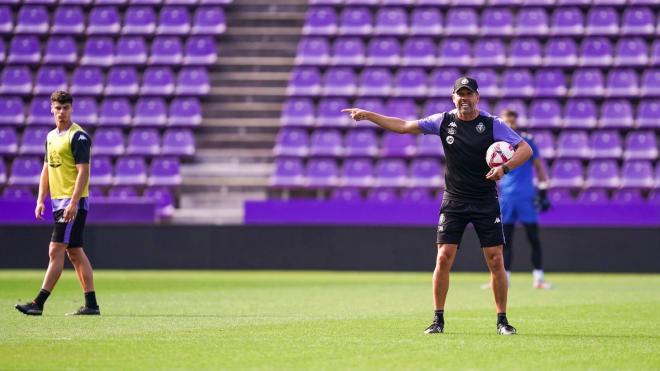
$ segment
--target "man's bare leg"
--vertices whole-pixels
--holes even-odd
[[[433,323],[424,331],[427,333],[440,333],[444,331],[444,308],[449,286],[449,274],[455,258],[458,246],[454,244],[438,244],[438,250],[435,269],[433,275],[433,292],[435,315]]]
[[[93,278],[93,270],[91,264],[82,247],[76,247],[67,249],[67,254],[75,270],[85,297],[85,305],[72,314],[77,315],[96,315],[100,314],[99,308],[96,299]]]
[[[515,334],[516,329],[509,325],[506,317],[508,286],[508,282],[502,254],[503,249],[502,245],[491,247],[486,247],[482,249],[489,269],[491,273],[491,285],[493,292],[498,317],[497,321],[498,333],[506,335]]]
[[[42,315],[44,304],[50,294],[54,288],[62,273],[65,258],[66,244],[54,242],[51,242],[49,246],[49,263],[42,285],[42,287],[37,296],[33,301],[25,304],[18,304],[14,307],[19,311],[28,315]]]

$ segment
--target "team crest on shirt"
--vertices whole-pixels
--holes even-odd
[[[476,127],[477,132],[480,134],[482,134],[485,130],[485,125],[481,122],[479,122]]]
[[[454,137],[452,136],[447,136],[446,138],[446,142],[451,145],[452,144],[454,143]]]
[[[55,151],[50,151],[50,152],[48,156],[48,162],[49,166],[53,168],[57,168],[62,165],[62,160],[60,155]]]

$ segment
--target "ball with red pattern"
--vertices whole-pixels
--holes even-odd
[[[486,156],[486,161],[489,167],[491,168],[502,165],[511,159],[515,151],[512,145],[506,142],[502,141],[498,141],[490,145],[487,151]]]

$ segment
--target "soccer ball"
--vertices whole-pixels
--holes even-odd
[[[486,161],[489,167],[491,168],[502,165],[511,159],[515,151],[512,145],[506,142],[502,141],[498,141],[490,145],[487,151],[486,156]]]

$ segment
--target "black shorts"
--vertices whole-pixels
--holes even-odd
[[[441,208],[437,232],[437,244],[460,244],[465,229],[468,223],[472,223],[476,231],[482,247],[491,247],[505,244],[501,218],[500,206],[498,201],[495,197],[492,201],[486,201],[478,203],[470,203],[452,200],[443,200]]]
[[[72,223],[58,222],[63,219],[64,209],[53,212],[54,221],[55,222],[51,238],[51,242],[63,243],[68,244],[67,248],[78,248],[83,246],[83,233],[85,225],[87,210],[79,208],[75,218]]]

